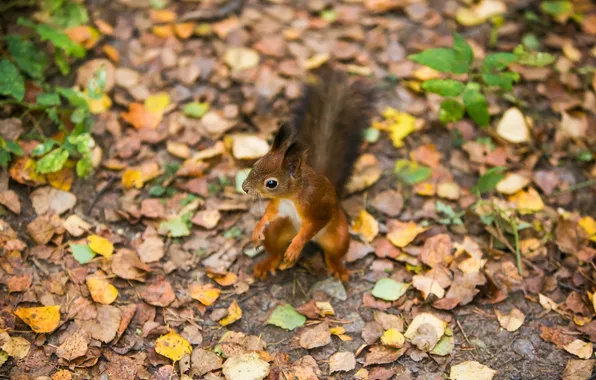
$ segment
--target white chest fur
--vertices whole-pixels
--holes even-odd
[[[302,224],[302,221],[295,207],[294,203],[291,200],[281,199],[279,205],[278,215],[287,217],[291,220],[293,225],[296,230],[299,230]]]

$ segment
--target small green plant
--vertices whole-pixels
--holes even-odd
[[[458,75],[467,74],[467,83],[457,79],[431,79],[422,83],[422,89],[428,92],[435,93],[446,98],[440,106],[439,115],[440,121],[445,124],[461,120],[466,113],[475,122],[481,126],[487,126],[490,122],[489,106],[485,93],[492,91],[511,92],[515,83],[519,80],[519,73],[509,70],[508,66],[515,62],[535,66],[543,66],[554,62],[554,57],[547,53],[528,51],[521,44],[513,53],[505,52],[492,53],[486,56],[479,67],[474,67],[474,55],[471,47],[460,34],[454,33],[454,43],[452,48],[432,48],[410,56],[409,59],[443,73]]]
[[[58,86],[48,83],[44,77],[53,64],[65,75],[69,73],[72,60],[83,58],[86,53],[85,48],[72,40],[61,29],[78,26],[88,21],[87,12],[83,5],[71,0],[45,0],[40,3],[40,11],[35,15],[43,23],[35,23],[26,19],[19,19],[17,23],[30,29],[35,33],[26,36],[10,35],[4,37],[5,48],[0,58],[0,105],[10,104],[24,110],[21,120],[26,114],[35,126],[34,137],[42,141],[33,151],[32,156],[37,159],[36,171],[41,174],[53,173],[61,170],[69,159],[75,161],[77,176],[86,177],[92,172],[92,149],[95,143],[90,134],[91,126],[93,121],[89,103],[102,99],[107,75],[105,68],[100,68],[89,81],[84,93],[77,89]],[[22,155],[23,151],[17,142],[0,139],[0,166],[6,168],[14,155]],[[53,138],[46,137],[41,127],[47,126],[58,131]],[[47,51],[53,51],[53,61],[49,58]],[[51,45],[51,49],[45,49],[47,45]]]

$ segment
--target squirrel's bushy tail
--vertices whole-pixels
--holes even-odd
[[[373,86],[367,81],[363,79],[351,80],[346,73],[331,68],[326,66],[315,73],[315,79],[305,85],[302,97],[297,105],[292,125],[296,139],[308,147],[308,154],[307,163],[318,172],[328,177],[335,187],[338,194],[342,193],[345,185],[352,173],[354,163],[358,157],[363,138],[363,131],[370,126],[371,121],[375,108],[375,92]]]

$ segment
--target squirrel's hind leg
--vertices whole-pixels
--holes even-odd
[[[333,229],[327,229],[323,235],[317,237],[316,241],[323,250],[328,273],[339,279],[343,282],[347,282],[349,279],[349,273],[344,264],[344,259],[349,248],[350,238],[348,230],[347,221],[344,216],[342,223],[340,223]]]
[[[255,265],[254,272],[254,276],[260,279],[265,279],[269,273],[274,274],[282,260],[285,252],[287,248],[297,232],[289,218],[282,217],[274,220],[264,229],[263,233],[265,238],[263,243],[265,250],[267,253],[267,257]]]

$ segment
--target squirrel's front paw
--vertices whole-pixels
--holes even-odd
[[[291,246],[289,246],[285,253],[283,261],[279,267],[280,269],[284,270],[294,266],[301,252],[301,250],[296,249]]]
[[[268,224],[264,223],[263,224],[259,223],[254,229],[252,235],[252,240],[253,244],[255,247],[259,246],[261,241],[262,242],[265,238],[264,233],[264,231]]]

